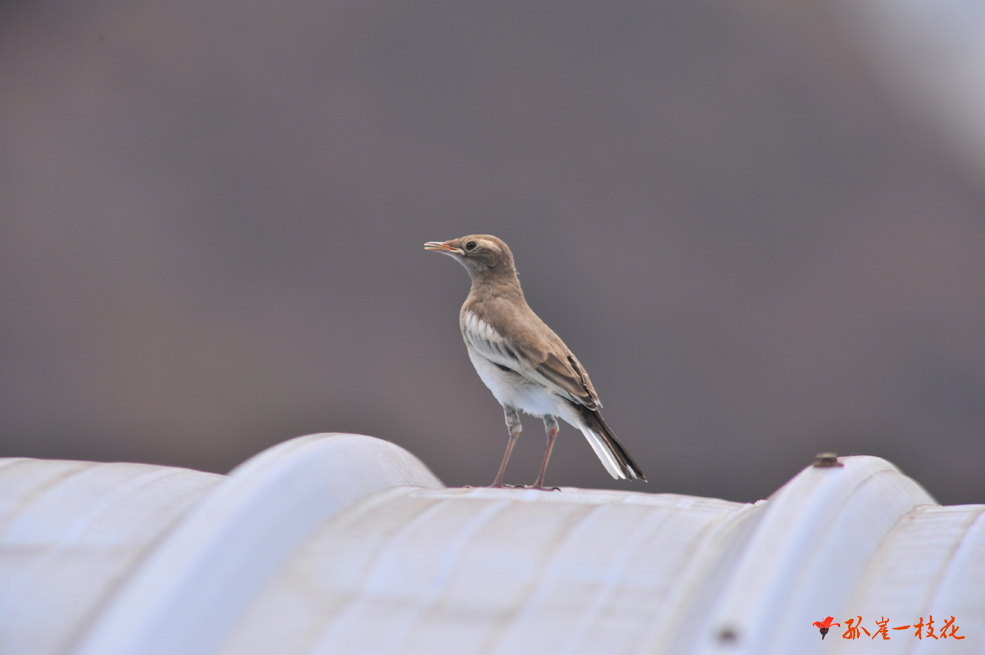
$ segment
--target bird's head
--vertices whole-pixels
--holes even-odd
[[[504,274],[511,275],[515,273],[513,258],[508,246],[501,240],[494,236],[488,235],[469,235],[459,238],[442,242],[430,241],[424,245],[425,249],[446,254],[457,260],[466,268],[473,279],[484,277],[491,274]]]

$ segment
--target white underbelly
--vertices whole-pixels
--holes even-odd
[[[467,346],[469,356],[480,378],[501,405],[514,407],[534,416],[541,417],[547,414],[560,416],[564,408],[560,406],[566,402],[547,389],[512,371],[505,371],[483,357]]]

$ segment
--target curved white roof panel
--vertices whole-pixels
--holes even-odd
[[[142,557],[159,545],[169,529],[189,512],[203,494],[223,480],[223,476],[180,469],[134,464],[109,464],[21,459],[0,459],[0,654],[30,653],[39,655],[64,652],[98,615],[100,608],[111,601],[115,592],[137,566]]]
[[[940,507],[922,488],[886,461],[871,457],[841,457],[840,466],[808,467],[768,499],[752,505],[668,494],[584,490],[446,489],[414,456],[387,442],[357,435],[315,435],[288,441],[255,457],[225,477],[166,467],[29,460],[0,460],[0,653],[40,655],[499,653],[858,653],[985,652],[985,505]],[[879,619],[894,628],[934,614],[938,630],[953,614],[961,640],[916,639],[911,628],[877,635]],[[877,641],[843,639],[844,619],[858,616]],[[837,623],[823,641],[813,623],[831,615]]]

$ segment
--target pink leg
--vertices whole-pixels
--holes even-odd
[[[522,427],[519,415],[516,409],[508,406],[504,406],[504,410],[506,422],[510,436],[505,454],[492,487],[499,488],[503,486],[502,482],[507,464],[516,441],[520,434]]]
[[[558,424],[554,416],[546,415],[544,421],[547,434],[547,444],[539,475],[533,488],[538,489],[543,489],[543,483],[547,466],[558,431]]]
[[[511,452],[520,433],[511,433],[509,438],[508,445],[494,482],[491,488],[500,488],[503,486],[502,481]]]

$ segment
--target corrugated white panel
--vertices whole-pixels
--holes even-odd
[[[770,498],[753,505],[665,494],[579,490],[445,489],[416,457],[385,441],[353,435],[316,435],[288,441],[252,459],[225,478],[159,467],[0,460],[0,652],[101,655],[482,653],[647,654],[735,653],[776,654],[835,652],[982,653],[985,620],[985,506],[942,507],[888,462],[872,457],[842,458],[843,467],[807,468]],[[840,622],[859,613],[873,630],[877,613],[905,624],[933,612],[938,627],[953,613],[966,640],[908,641],[897,631],[889,641],[847,641],[836,626],[823,642],[811,623],[831,614]]]
[[[336,518],[313,535],[260,594],[223,649],[224,653],[531,653],[629,653],[659,640],[661,632],[652,630],[676,609],[694,602],[725,544],[731,543],[741,525],[754,520],[759,508],[716,500],[676,496],[563,489],[557,492],[482,489],[418,490],[403,489],[369,499]],[[273,615],[286,619],[273,625],[263,619]],[[715,543],[713,555],[705,549]]]
[[[44,655],[62,652],[106,602],[119,582],[197,498],[221,480],[222,476],[180,469],[136,464],[109,464],[21,459],[0,460],[0,653],[7,655]]]
[[[385,441],[354,435],[316,435],[287,441],[259,455],[233,471],[226,480],[193,509],[157,547],[106,608],[74,652],[87,655],[138,655],[211,653],[226,639],[259,589],[283,566],[284,560],[311,532],[356,501],[373,493],[404,486],[439,487],[441,483],[411,454]],[[270,616],[271,624],[284,618]]]
[[[861,617],[863,626],[875,635],[877,620],[889,619],[888,627],[912,626],[933,616],[935,636],[952,615],[960,629],[954,633],[963,640],[917,639],[913,629],[888,631],[889,640],[875,637],[879,653],[891,654],[938,652],[944,647],[949,652],[985,652],[985,559],[985,505],[923,508],[909,515],[893,529],[858,580],[853,595],[839,610],[836,619],[844,625],[844,619]],[[861,632],[859,641],[838,638],[832,651],[838,653],[858,652],[861,644],[874,640]]]
[[[871,457],[842,457],[842,466],[822,468],[808,467],[773,495],[763,519],[730,576],[729,582],[702,631],[697,653],[819,653],[825,645],[820,640],[804,642],[804,627],[831,614],[843,605],[887,533],[908,514],[924,506],[937,504],[922,488],[883,459]]]

